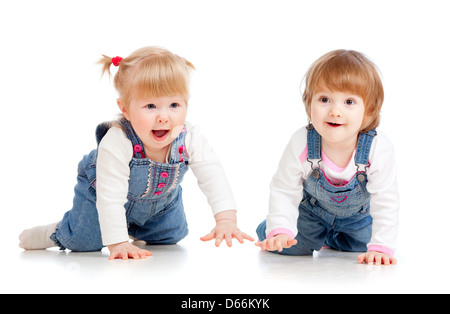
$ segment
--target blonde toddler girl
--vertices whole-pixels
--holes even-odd
[[[199,187],[206,195],[216,220],[216,226],[210,233],[200,239],[204,241],[215,240],[217,247],[224,240],[231,247],[233,237],[242,243],[245,239],[253,241],[251,237],[240,231],[237,225],[235,201],[220,162],[198,128],[186,122],[189,93],[189,76],[193,66],[189,61],[164,49],[156,47],[145,47],[134,52],[126,58],[104,56],[99,62],[103,67],[103,73],[110,73],[111,64],[119,68],[113,80],[119,95],[117,102],[122,115],[118,121],[103,123],[98,126],[96,132],[98,147],[83,158],[78,167],[78,177],[72,209],[66,213],[60,222],[25,230],[20,236],[20,246],[25,249],[43,249],[54,246],[75,251],[99,251],[106,245],[110,252],[110,259],[144,258],[152,253],[130,243],[130,239],[142,240],[150,244],[175,244],[186,236],[188,231],[183,205],[181,182],[190,167],[198,180]]]

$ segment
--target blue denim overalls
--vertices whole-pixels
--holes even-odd
[[[128,233],[132,238],[145,241],[149,244],[175,244],[189,234],[182,201],[182,190],[180,185],[188,168],[188,158],[185,146],[185,128],[172,143],[169,163],[159,163],[146,158],[142,143],[127,119],[122,119],[118,122],[132,143],[134,155],[130,162],[130,174],[128,195],[125,210],[128,227]],[[96,171],[97,149],[84,156],[78,167],[78,175],[73,204],[73,208],[65,214],[51,238],[62,250],[67,248],[73,251],[96,251],[101,250],[103,246],[96,205]],[[111,126],[111,123],[103,123],[98,126],[96,132],[98,144]]]
[[[312,172],[304,183],[303,199],[299,206],[299,215],[297,223],[298,233],[296,237],[298,243],[289,249],[285,249],[279,254],[294,255],[311,255],[314,250],[320,250],[323,245],[339,250],[346,251],[363,252],[367,250],[366,246],[372,235],[372,218],[370,214],[370,193],[366,190],[367,178],[366,170],[370,165],[368,159],[372,142],[376,134],[375,130],[360,134],[355,155],[355,162],[358,170],[350,181],[344,185],[338,186],[331,183],[320,168],[322,150],[321,146],[322,140],[318,132],[311,125],[307,127],[308,131],[307,136],[308,160],[311,164]],[[266,220],[257,229],[258,236],[261,242],[266,238]]]

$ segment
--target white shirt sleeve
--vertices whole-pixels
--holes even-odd
[[[396,248],[396,243],[398,232],[399,214],[400,203],[397,182],[397,171],[393,145],[386,136],[379,132],[373,143],[370,159],[371,165],[368,169],[368,178],[367,191],[371,194],[370,211],[373,219],[372,230],[372,238],[368,245],[368,250],[378,251],[392,256]]]
[[[97,182],[96,186],[97,192],[97,207],[102,238],[104,245],[108,245],[123,242],[129,240],[125,210],[124,206],[127,202],[128,188],[128,184],[130,173],[129,163],[133,155],[133,151],[131,143],[122,130],[117,127],[111,127],[101,141],[98,149],[97,168]]]
[[[273,178],[270,186],[269,211],[266,222],[267,223],[266,232],[268,238],[280,233],[287,234],[294,238],[297,234],[297,221],[299,213],[298,207],[303,197],[303,182],[305,181],[306,175],[300,159],[300,156],[306,145],[306,128],[302,128],[293,135],[283,154],[276,172]]]
[[[187,133],[185,143],[189,158],[189,165],[197,179],[199,187],[207,198],[208,203],[212,209],[214,215],[222,211],[231,210],[236,210],[236,203],[230,186],[228,182],[224,171],[218,157],[214,152],[202,133],[198,126],[192,126],[186,123]]]

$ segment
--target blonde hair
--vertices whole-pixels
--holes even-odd
[[[185,59],[163,48],[150,46],[139,49],[120,61],[118,70],[114,77],[114,85],[119,94],[122,101],[127,108],[132,99],[139,100],[154,97],[182,95],[187,103],[189,98],[189,80],[191,70],[195,69],[193,65]],[[114,63],[111,57],[104,55],[97,63],[103,65],[102,70],[102,76],[106,73],[111,76],[110,66]]]
[[[380,122],[380,113],[384,98],[384,92],[380,76],[375,65],[362,53],[350,50],[334,50],[324,55],[314,62],[307,72],[304,79],[305,85],[302,97],[309,120],[311,117],[311,103],[313,95],[321,88],[326,88],[333,91],[346,91],[354,93],[361,97],[364,101],[365,107],[364,119],[361,128],[361,132],[366,132],[378,126]]]

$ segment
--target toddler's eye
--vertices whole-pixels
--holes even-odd
[[[153,109],[157,107],[153,104],[147,104],[146,107],[148,109]]]
[[[321,97],[320,100],[322,103],[327,103],[331,101],[326,97]]]
[[[170,108],[176,108],[180,105],[177,103],[172,103],[170,106]]]
[[[354,103],[356,102],[352,99],[348,99],[345,101],[345,104],[350,105],[356,104]]]

